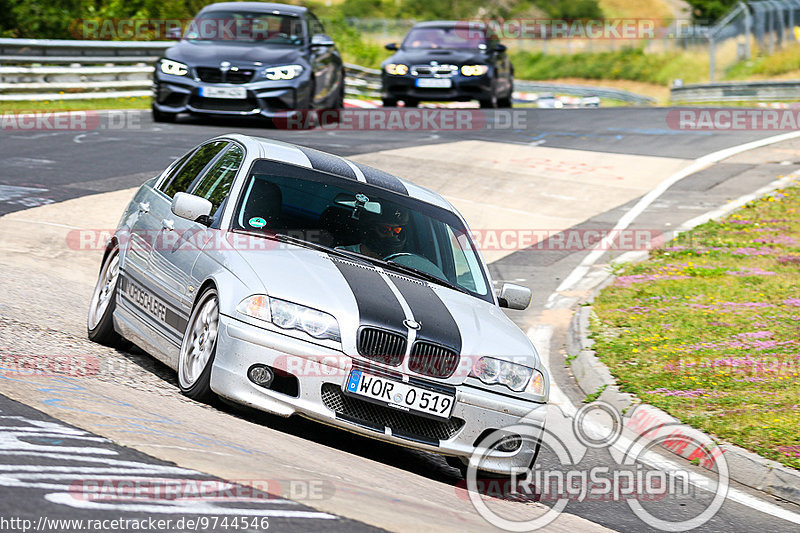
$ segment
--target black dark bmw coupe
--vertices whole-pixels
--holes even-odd
[[[388,44],[385,48],[397,52],[382,64],[382,97],[384,106],[395,106],[401,99],[407,107],[415,107],[421,101],[463,101],[478,100],[482,108],[511,107],[513,88],[513,67],[506,53],[506,48],[499,40],[492,30],[482,23],[447,21],[434,21],[417,24],[408,33],[400,46],[395,43]]]
[[[217,115],[260,115],[266,117],[283,117],[311,109],[343,107],[344,94],[344,70],[342,60],[331,38],[326,35],[320,21],[305,7],[256,2],[227,2],[204,7],[184,32],[180,42],[166,51],[165,56],[157,62],[154,77],[153,117],[155,121],[173,121],[178,113]]]

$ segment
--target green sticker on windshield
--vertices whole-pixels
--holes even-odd
[[[254,217],[249,220],[249,224],[253,227],[258,228],[263,228],[266,224],[266,220],[260,217]]]

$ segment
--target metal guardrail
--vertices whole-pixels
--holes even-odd
[[[557,84],[529,81],[515,80],[515,89],[519,91],[545,93],[550,93],[576,96],[589,97],[593,96],[601,98],[610,99],[641,105],[648,105],[653,104],[657,101],[653,98],[617,89],[595,86]]]
[[[693,84],[670,88],[670,100],[675,103],[695,103],[732,101],[739,102],[779,101],[793,101],[800,100],[800,80],[781,81],[731,82],[721,83]]]
[[[149,95],[154,61],[175,41],[97,41],[18,39],[0,39],[0,100],[36,100],[145,96]],[[516,80],[515,89],[524,93],[549,93],[575,96],[607,98],[641,105],[655,103],[654,99],[624,91],[610,88],[576,85],[551,84]],[[380,99],[381,83],[379,70],[352,64],[345,64],[346,73],[345,92],[350,97]]]

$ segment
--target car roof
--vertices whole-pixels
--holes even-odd
[[[412,29],[421,28],[449,28],[458,26],[460,27],[472,29],[485,29],[485,23],[480,21],[463,20],[459,21],[450,21],[442,20],[440,21],[426,21],[415,24]]]
[[[304,14],[308,11],[307,7],[276,3],[250,2],[223,2],[209,5],[203,8],[201,12],[225,11],[229,10],[234,11],[259,12],[272,12],[276,11],[281,14],[300,15]]]
[[[449,202],[436,192],[376,168],[338,156],[307,147],[271,139],[240,134],[228,134],[217,138],[237,141],[250,151],[257,153],[257,157],[315,169],[351,181],[361,181],[396,194],[404,195],[453,212],[463,219]]]

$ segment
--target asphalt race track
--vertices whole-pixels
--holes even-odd
[[[547,231],[554,244],[567,231],[612,227],[651,190],[706,155],[773,136],[780,132],[744,131],[733,133],[674,130],[667,125],[667,109],[604,108],[564,110],[514,110],[522,128],[503,128],[507,117],[488,114],[485,127],[469,131],[357,131],[344,129],[280,130],[249,121],[203,121],[185,118],[174,124],[153,124],[146,112],[125,112],[122,127],[80,131],[0,131],[0,353],[41,357],[60,355],[98,365],[92,376],[0,374],[0,494],[6,514],[36,521],[41,514],[53,518],[192,518],[220,516],[267,517],[271,531],[371,530],[494,531],[471,507],[459,473],[437,456],[389,446],[302,420],[278,418],[225,405],[203,406],[180,396],[174,373],[138,350],[118,351],[96,346],[85,339],[85,314],[99,263],[98,253],[69,249],[64,235],[77,228],[113,228],[133,189],[204,139],[233,131],[306,145],[377,166],[443,193],[465,216],[473,230],[534,229]],[[548,426],[568,428],[584,397],[564,364],[566,326],[572,313],[552,302],[588,296],[609,262],[621,254],[609,253],[586,265],[588,250],[546,245],[537,249],[484,249],[494,278],[531,286],[535,297],[528,311],[508,313],[534,339],[552,374],[554,389]],[[790,138],[724,158],[682,178],[646,206],[629,227],[635,230],[665,232],[800,170],[800,141]],[[76,505],[73,484],[86,481],[86,468],[102,463],[98,475],[133,476],[144,474],[172,480],[230,481],[233,487],[259,486],[240,501],[181,502],[158,510],[139,504]],[[714,516],[695,531],[792,531],[800,527],[800,508],[732,482],[727,499]],[[659,531],[638,517],[624,500],[570,502],[548,531]],[[655,517],[676,522],[697,516],[710,504],[713,494],[693,484],[683,495],[643,504]],[[519,520],[542,515],[554,502],[542,497],[540,502],[497,501],[498,510]],[[584,470],[616,464],[607,449],[583,449],[577,467]],[[564,469],[552,451],[545,450],[540,459],[549,470]],[[560,287],[584,261],[584,282]],[[700,478],[708,474],[686,463],[680,466]]]

